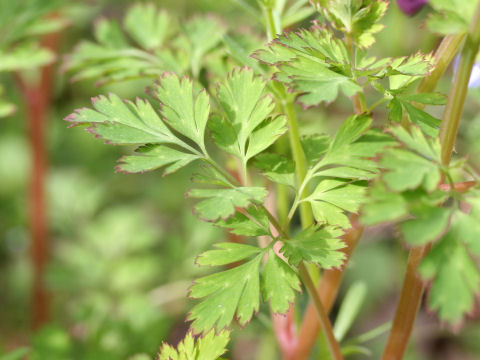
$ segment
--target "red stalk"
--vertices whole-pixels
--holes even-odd
[[[48,229],[45,188],[45,179],[47,167],[47,156],[45,140],[46,122],[50,106],[54,69],[54,65],[50,64],[40,69],[40,80],[35,84],[27,83],[19,74],[17,77],[22,93],[27,112],[27,116],[32,165],[29,195],[29,220],[32,243],[31,252],[33,279],[31,299],[32,303],[32,325],[35,330],[48,322],[50,315],[50,297],[45,284],[45,272],[49,256]],[[59,34],[50,34],[44,37],[43,46],[54,51],[57,47]]]

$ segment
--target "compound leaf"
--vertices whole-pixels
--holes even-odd
[[[230,232],[237,235],[250,236],[270,236],[270,223],[267,215],[264,209],[261,207],[252,206],[244,210],[248,213],[248,217],[245,213],[237,211],[234,215],[225,220],[221,219],[216,222],[216,225],[225,228],[230,229]]]
[[[262,204],[267,194],[267,190],[261,187],[239,187],[235,188],[213,189],[193,189],[188,194],[191,198],[205,199],[195,205],[195,212],[202,218],[208,220],[216,220],[219,218],[226,219],[235,213],[235,207],[246,208],[252,204]]]
[[[295,296],[295,291],[299,292],[301,289],[300,282],[296,273],[293,269],[272,250],[268,251],[268,257],[261,274],[261,288],[264,301],[269,302],[273,312],[282,314],[286,313],[289,308],[290,304],[294,302]]]
[[[320,228],[316,227],[312,227],[302,231],[290,240],[284,242],[281,251],[291,265],[297,266],[303,260],[320,266],[324,269],[329,269],[334,267],[338,268],[342,265],[345,258],[345,254],[339,250],[343,249],[345,245],[339,237],[344,233],[339,228],[330,226]]]
[[[223,118],[214,118],[210,126],[216,144],[226,151],[238,157],[245,163],[251,158],[267,148],[277,140],[286,130],[286,119],[283,115],[275,118],[269,118],[274,108],[274,103],[271,97],[266,94],[266,82],[260,77],[255,75],[252,69],[236,69],[230,73],[226,81],[220,84],[217,91],[217,96],[225,115]]]
[[[188,332],[186,336],[178,345],[176,349],[165,343],[161,347],[157,360],[216,360],[227,351],[226,347],[229,341],[230,331],[222,331],[218,334],[213,330],[202,337],[198,337],[195,342],[192,332]]]
[[[294,291],[300,291],[300,284],[295,271],[286,264],[270,247],[263,249],[241,244],[218,244],[219,250],[208,251],[197,259],[203,265],[217,265],[244,260],[244,263],[233,268],[197,279],[191,289],[190,297],[203,300],[193,308],[189,316],[189,320],[193,320],[192,327],[195,332],[205,332],[213,328],[222,329],[228,326],[235,317],[241,325],[245,325],[258,310],[260,305],[260,293],[262,293],[264,301],[269,302],[273,312],[278,313],[285,313],[294,299]],[[262,259],[268,254],[265,266],[261,267]]]

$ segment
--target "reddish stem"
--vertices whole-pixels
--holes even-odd
[[[311,302],[308,306],[303,318],[302,323],[298,337],[298,343],[295,354],[295,360],[302,360],[307,359],[314,345],[316,339],[321,329],[316,316],[316,310]],[[317,289],[317,291],[327,312],[330,312],[338,293],[344,271],[344,269],[333,269],[324,271]],[[351,220],[352,224],[352,228],[347,231],[343,237],[346,246],[342,251],[346,254],[345,264],[347,264],[363,232],[363,227],[357,224],[358,216],[353,214]]]
[[[48,241],[48,227],[46,211],[45,178],[47,166],[47,155],[45,142],[46,122],[50,104],[54,71],[54,65],[50,64],[40,69],[40,80],[35,85],[24,81],[21,75],[17,75],[18,83],[21,89],[27,111],[27,115],[32,164],[30,190],[30,221],[30,227],[32,243],[31,251],[33,271],[32,298],[32,327],[37,329],[49,321],[49,294],[45,284],[45,272],[48,261],[49,246]],[[44,37],[43,46],[54,51],[57,47],[59,34],[50,34]]]

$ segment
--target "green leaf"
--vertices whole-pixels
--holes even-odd
[[[376,132],[368,131],[371,124],[371,118],[367,116],[361,116],[351,116],[342,124],[324,157],[311,168],[315,177],[321,176],[340,177],[353,180],[370,179],[375,176],[379,165],[370,159],[392,142],[386,136]]]
[[[226,331],[221,331],[219,334],[212,330],[204,336],[194,339],[192,332],[187,333],[186,337],[179,343],[176,349],[165,343],[164,342],[161,348],[157,359],[160,360],[216,360],[227,351],[226,347],[230,339],[229,338],[230,332]]]
[[[279,314],[285,314],[295,299],[295,291],[300,292],[301,290],[300,282],[297,275],[294,270],[279,257],[275,253],[272,249],[268,253],[268,257],[261,274],[261,288],[263,300],[270,303],[270,306],[273,312]]]
[[[437,240],[445,230],[449,224],[449,220],[452,212],[450,209],[441,207],[429,206],[419,206],[413,213],[415,218],[406,221],[399,225],[405,241],[412,246],[417,246],[424,245],[430,242]]]
[[[369,189],[367,199],[362,207],[360,220],[362,224],[369,225],[379,224],[385,222],[398,220],[403,218],[408,215],[408,200],[400,194],[387,191],[387,190],[382,183],[377,183]]]
[[[436,12],[431,13],[427,21],[427,26],[430,31],[444,35],[463,33],[467,31],[476,8],[477,2],[475,1],[449,0],[431,0],[429,3]]]
[[[164,172],[164,175],[168,175],[196,160],[201,158],[200,156],[180,151],[164,145],[157,145],[147,144],[136,149],[136,153],[140,156],[124,156],[119,159],[119,164],[116,168],[119,172],[132,173],[141,173],[158,169],[163,167],[169,165]]]
[[[173,133],[165,123],[166,122],[175,130],[194,141],[205,155],[204,134],[210,108],[209,99],[204,90],[195,96],[192,83],[186,79],[181,80],[174,74],[164,74],[160,83],[155,92],[162,103],[161,118],[148,101],[139,99],[134,103],[127,101],[123,101],[117,96],[111,93],[109,97],[99,96],[92,101],[94,109],[83,108],[70,115],[66,119],[75,125],[89,124],[88,130],[109,143],[122,145],[135,144],[143,145],[136,150],[137,155],[123,157],[117,169],[124,172],[141,172],[153,170],[168,165],[165,174],[171,173],[195,160],[203,157],[199,151]]]
[[[341,91],[345,96],[350,97],[361,91],[362,87],[349,77],[340,73],[331,70],[316,61],[304,58],[298,58],[280,66],[280,69],[286,78],[291,80],[287,82],[291,89],[301,94],[298,99],[304,106],[312,106],[320,104],[321,102],[332,103],[338,96]]]
[[[458,325],[462,320],[464,315],[470,311],[474,305],[475,301],[475,295],[480,291],[480,276],[477,266],[468,252],[468,242],[474,239],[478,240],[479,233],[472,234],[475,238],[462,238],[458,236],[462,233],[462,221],[458,221],[463,215],[458,214],[453,216],[451,229],[440,242],[436,244],[420,265],[420,273],[425,279],[433,281],[428,298],[428,303],[432,310],[437,311],[441,320],[446,321],[454,325]]]
[[[66,120],[75,125],[84,124],[90,124],[89,130],[110,143],[117,144],[167,143],[173,144],[182,145],[182,142],[176,138],[160,118],[149,102],[138,98],[135,104],[129,101],[122,101],[116,94],[109,94],[108,97],[101,95],[93,99],[92,102],[94,109],[83,108],[68,116]]]
[[[168,14],[164,11],[159,11],[153,3],[137,3],[132,6],[125,15],[124,22],[124,27],[131,37],[143,48],[149,50],[160,48],[163,44],[171,29],[171,20]]]
[[[301,139],[302,148],[303,148],[308,165],[312,166],[321,159],[322,156],[327,152],[329,148],[331,143],[331,139],[328,135],[322,134],[314,134],[316,135],[303,136]]]
[[[272,65],[280,65],[283,63],[288,62],[296,58],[307,58],[329,67],[329,63],[337,65],[345,65],[349,63],[349,53],[342,41],[337,38],[332,32],[325,28],[315,26],[307,30],[302,28],[297,32],[291,32],[283,34],[268,44],[266,48],[258,50],[252,56],[262,62]]]
[[[347,211],[354,213],[358,212],[360,205],[364,198],[365,190],[364,186],[349,184],[344,181],[327,179],[320,182],[310,196],[304,200],[311,203],[314,216],[317,222],[324,224],[337,225],[343,228],[350,228],[351,226],[347,216],[343,213]]]
[[[367,285],[363,282],[356,282],[350,286],[341,304],[335,323],[334,330],[335,338],[340,342],[342,341],[354,322],[365,300],[367,293]]]
[[[55,59],[55,55],[49,50],[41,47],[34,43],[25,43],[8,50],[8,51],[0,49],[0,72],[22,71],[25,70],[32,69],[49,64]]]
[[[280,155],[272,153],[263,153],[255,157],[254,165],[261,170],[262,174],[270,180],[274,182],[295,188],[296,187],[295,176],[295,166],[293,162],[289,159]]]
[[[395,138],[407,148],[398,148],[386,150],[382,157],[380,162],[383,167],[388,170],[382,177],[387,186],[394,191],[404,191],[408,189],[414,189],[422,185],[428,191],[432,191],[437,188],[441,178],[441,173],[439,168],[441,163],[440,156],[440,145],[438,139],[427,139],[419,128],[415,127],[411,127],[410,133],[400,126],[390,128]]]
[[[284,34],[267,45],[267,48],[256,51],[254,57],[267,64],[276,65],[279,71],[276,75],[277,79],[285,83],[293,90],[300,93],[299,100],[306,106],[316,105],[322,102],[330,102],[336,99],[340,91],[347,96],[352,96],[362,89],[354,80],[351,75],[350,57],[344,44],[334,36],[330,30],[316,26],[308,30],[302,30],[297,33]]]
[[[402,100],[411,101],[427,105],[444,105],[446,104],[447,98],[444,94],[438,93],[415,93],[413,94],[406,94],[398,95],[396,96],[402,99]]]
[[[248,216],[241,212],[237,212],[232,216],[225,220],[220,219],[216,223],[217,226],[230,229],[230,232],[237,235],[250,236],[271,236],[270,229],[270,223],[267,215],[264,209],[261,207],[252,206],[244,211],[248,212]]]
[[[232,261],[244,260],[244,263],[233,268],[197,279],[191,289],[190,294],[192,298],[204,300],[193,308],[189,316],[189,320],[193,320],[192,327],[195,332],[205,332],[213,328],[220,330],[228,326],[235,317],[241,325],[245,325],[258,310],[260,305],[260,292],[262,292],[264,300],[269,302],[273,313],[285,313],[294,299],[294,291],[300,291],[300,284],[295,271],[276,255],[271,246],[264,249],[257,248],[246,245],[229,243],[217,245],[221,250],[208,251],[198,258],[202,265],[213,265],[226,264]],[[262,260],[267,253],[269,257],[261,270],[261,264]]]
[[[343,249],[345,245],[339,237],[344,234],[341,230],[332,226],[320,227],[312,227],[304,230],[291,239],[283,242],[283,246],[281,251],[291,265],[297,266],[302,261],[310,262],[319,266],[324,269],[339,268],[343,263],[345,259],[345,254],[339,250]]]
[[[278,139],[286,130],[286,119],[283,115],[275,118],[269,118],[274,108],[274,104],[271,97],[266,94],[266,82],[260,77],[255,76],[253,70],[244,68],[240,70],[237,69],[230,73],[226,81],[218,86],[217,97],[224,112],[225,116],[221,118],[214,117],[210,127],[217,145],[224,150],[238,157],[246,164],[249,159],[266,149]]]
[[[237,61],[239,65],[244,66],[251,68],[258,74],[267,74],[263,67],[249,55],[255,50],[255,47],[251,45],[253,34],[249,34],[244,36],[240,35],[235,36],[223,35],[223,43],[225,46],[227,51],[231,57]]]
[[[385,13],[388,6],[388,2],[381,0],[335,0],[329,1],[315,0],[314,3],[331,24],[333,26],[339,30],[344,32],[353,38],[355,44],[362,48],[370,47],[375,41],[374,35],[385,27],[378,23]]]
[[[442,121],[432,116],[426,112],[407,102],[401,100],[401,102],[405,109],[412,123],[418,125],[423,131],[427,135],[435,138],[438,134],[441,122]]]
[[[184,74],[190,69],[196,79],[205,63],[205,56],[213,49],[211,45],[216,46],[220,40],[222,35],[221,26],[215,21],[209,18],[197,18],[188,22],[180,29],[168,14],[151,4],[135,4],[127,12],[123,20],[124,32],[116,20],[103,20],[97,23],[95,30],[96,42],[82,41],[67,58],[64,68],[73,74],[72,80],[76,81],[80,80],[95,79],[97,84],[141,78],[155,78],[167,71]],[[191,42],[199,40],[196,44]],[[216,32],[211,32],[214,27]]]
[[[190,64],[194,78],[198,77],[203,64],[205,55],[215,48],[221,41],[226,27],[217,19],[211,16],[209,17],[198,17],[194,18],[185,24],[183,26],[183,30],[189,42]]]
[[[207,298],[194,307],[190,313],[188,319],[193,320],[192,327],[195,332],[204,332],[213,328],[222,329],[228,326],[232,321],[235,315],[241,325],[245,325],[259,308],[260,302],[259,296],[260,288],[260,284],[259,275],[262,256],[256,256],[251,260],[243,264],[228,270],[203,277],[196,280],[190,291],[190,296],[195,299]]]
[[[210,107],[209,98],[205,89],[196,94],[193,88],[193,82],[186,78],[180,79],[177,75],[170,73],[165,73],[162,76],[158,85],[155,90],[155,94],[162,104],[161,112],[167,123],[180,133],[194,141],[203,151],[205,147],[204,138],[206,125],[209,117]]]
[[[267,194],[267,190],[261,187],[236,187],[238,188],[226,189],[194,189],[189,192],[188,195],[193,198],[199,198],[204,199],[195,206],[196,213],[202,218],[208,220],[215,220],[219,218],[226,219],[235,213],[235,207],[246,208],[252,204],[262,204]]]
[[[215,266],[224,265],[240,261],[255,255],[257,255],[263,251],[260,248],[243,244],[233,243],[220,243],[213,245],[220,250],[210,250],[203,253],[197,257],[196,262],[197,264],[205,266]]]

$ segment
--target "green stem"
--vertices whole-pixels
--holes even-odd
[[[264,6],[264,10],[266,22],[267,32],[269,41],[273,40],[278,33],[280,32],[275,20],[273,13],[273,10],[271,6]]]
[[[468,85],[472,69],[479,49],[480,41],[480,4],[479,4],[467,36],[464,46],[462,50],[458,67],[456,71],[453,84],[450,90],[447,104],[445,110],[440,130],[440,141],[442,145],[442,152],[441,157],[443,165],[448,165],[450,161],[452,152],[454,148],[455,142],[462,113],[468,89]]]
[[[287,116],[289,127],[289,136],[292,153],[296,168],[297,184],[300,186],[304,181],[307,171],[307,167],[305,155],[301,144],[300,137],[299,127],[293,103],[293,101],[285,100],[283,104],[285,112]],[[299,204],[302,227],[306,228],[310,226],[314,223],[312,210],[310,204],[306,202]],[[300,194],[300,199],[304,198],[308,196],[308,187],[305,187]]]
[[[434,91],[440,79],[453,59],[462,42],[465,37],[465,34],[461,34],[459,35],[450,35],[445,37],[442,41],[435,53],[435,61],[434,68],[427,78],[426,76],[420,83],[417,90],[420,93],[430,93]]]

